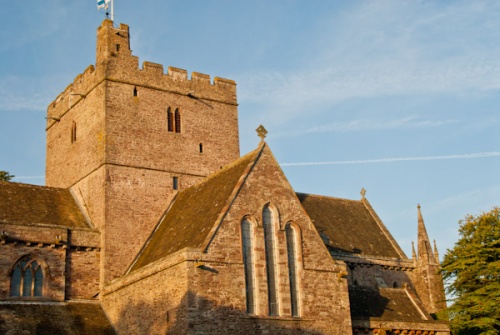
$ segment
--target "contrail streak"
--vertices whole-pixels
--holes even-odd
[[[411,161],[418,161],[439,160],[462,159],[472,159],[492,157],[500,157],[500,152],[483,152],[485,153],[463,154],[457,155],[435,156],[411,157],[386,158],[363,160],[334,161],[328,162],[311,162],[289,163],[285,163],[279,164],[282,166],[303,166],[326,165],[356,164],[386,163],[390,162]]]

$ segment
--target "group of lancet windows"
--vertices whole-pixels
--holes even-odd
[[[169,106],[167,112],[167,126],[168,132],[182,133],[181,132],[181,116],[180,112],[178,108],[177,107],[173,113],[172,110]]]
[[[279,275],[280,271],[278,264],[278,244],[277,236],[278,218],[277,213],[271,206],[267,205],[263,208],[262,215],[263,243],[264,247],[267,288],[267,292],[268,312],[269,316],[281,316],[280,281]],[[258,314],[257,305],[258,301],[256,267],[256,245],[260,243],[256,239],[256,226],[252,219],[246,217],[241,221],[242,244],[242,249],[245,277],[246,307],[247,314]],[[288,271],[288,286],[291,308],[291,316],[296,317],[300,316],[299,265],[300,239],[298,229],[293,224],[288,223],[285,228]]]
[[[21,258],[14,266],[11,272],[10,295],[12,297],[39,297],[43,296],[44,278],[44,269],[41,263],[35,258],[29,255],[26,255]]]

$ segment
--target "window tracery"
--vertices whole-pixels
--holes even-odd
[[[23,257],[17,262],[12,271],[11,276],[10,296],[15,297],[40,297],[43,295],[44,273],[42,265],[37,259],[28,255]]]

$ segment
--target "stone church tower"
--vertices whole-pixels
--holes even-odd
[[[239,146],[236,89],[235,81],[215,77],[213,85],[208,75],[196,73],[189,79],[185,70],[170,67],[166,76],[162,65],[145,62],[140,70],[137,57],[131,54],[128,25],[122,24],[116,29],[111,20],[105,20],[97,33],[96,67],[90,66],[69,85],[48,108],[46,171],[46,186],[69,188],[85,207],[85,212],[91,222],[101,231],[102,248],[101,285],[120,275],[131,261],[178,190],[188,187],[239,157]]]

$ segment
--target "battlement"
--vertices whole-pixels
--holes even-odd
[[[190,98],[219,102],[233,105],[237,105],[236,90],[236,82],[232,80],[214,76],[213,83],[209,75],[193,71],[190,79],[186,70],[170,66],[165,74],[163,65],[147,61],[143,61],[142,68],[139,67],[139,58],[132,55],[129,44],[129,26],[121,23],[119,28],[114,28],[111,20],[104,20],[102,24],[97,30],[96,65],[87,67],[83,73],[76,76],[73,82],[66,87],[48,107],[47,115],[48,119],[47,128],[63,117],[68,110],[87,96],[102,82],[106,80],[128,84],[138,90],[142,88],[154,89],[186,96]]]

